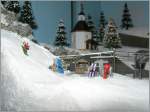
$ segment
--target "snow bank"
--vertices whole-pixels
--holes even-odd
[[[1,30],[1,59],[2,63],[1,70],[1,77],[2,81],[0,82],[1,88],[1,110],[4,111],[89,111],[112,112],[149,112],[149,79],[144,79],[140,80],[138,79],[134,79],[124,76],[118,74],[114,74],[114,76],[105,80],[99,77],[91,78],[85,77],[77,74],[61,77],[56,73],[49,70],[48,67],[52,62],[55,57],[54,55],[44,48],[34,43],[26,38],[20,38],[20,36],[15,33],[10,32],[5,30]],[[29,56],[25,56],[21,48],[21,45],[24,40],[28,41],[30,46]]]
[[[5,103],[2,105],[6,110],[8,109],[12,110],[14,109],[21,110],[44,109],[45,105],[44,107],[42,106],[41,108],[40,104],[36,103],[41,101],[38,99],[40,99],[45,96],[49,96],[48,95],[51,91],[56,92],[56,91],[58,87],[52,86],[53,84],[58,85],[62,80],[61,78],[47,68],[51,63],[52,65],[52,60],[56,57],[50,53],[45,49],[35,44],[26,38],[22,39],[21,38],[20,36],[15,33],[10,32],[3,30],[1,30],[2,35],[1,33],[2,39],[1,38],[2,46],[1,51],[2,69],[2,87],[4,95],[2,101]],[[22,43],[24,40],[28,41],[30,46],[29,55],[28,57],[24,55],[21,47]],[[55,95],[56,94],[51,94],[51,96]],[[40,97],[37,96],[39,95]]]
[[[44,43],[40,43],[40,45],[48,49],[48,50],[56,55],[66,54],[67,55],[74,55],[81,54],[81,51],[79,50],[66,47],[64,47],[63,51],[60,47],[56,47],[52,45]]]

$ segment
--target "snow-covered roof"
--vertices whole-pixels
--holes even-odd
[[[89,62],[84,59],[81,59],[76,62],[78,63],[87,63]]]
[[[149,38],[149,33],[148,35],[149,31],[149,28],[147,27],[134,27],[132,28],[131,28],[127,30],[124,29],[119,31],[119,33],[130,35],[141,37],[145,38]]]

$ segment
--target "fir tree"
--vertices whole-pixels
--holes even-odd
[[[13,3],[13,12],[18,13],[20,12],[20,8],[19,1],[12,1]]]
[[[128,3],[125,3],[124,8],[123,14],[122,23],[121,27],[126,29],[127,30],[131,27],[133,27],[131,16],[129,12],[129,10],[127,4]]]
[[[92,39],[95,41],[97,41],[98,37],[98,34],[95,28],[92,35]]]
[[[60,20],[58,26],[56,34],[57,33],[56,35],[56,39],[54,43],[55,46],[59,46],[63,47],[64,46],[68,46],[69,44],[67,42],[65,29],[64,22],[63,20]]]
[[[98,39],[99,37],[97,32],[95,28],[94,29],[92,36],[92,42],[93,40],[92,44],[93,42],[92,49],[95,50],[96,50],[99,44]]]
[[[23,7],[22,11],[21,9],[21,14],[19,20],[19,21],[24,23],[29,24],[32,29],[36,29],[37,27],[37,25],[34,18],[32,13],[32,9],[31,2],[29,1],[25,1]]]
[[[1,1],[1,4],[4,6],[6,3],[6,1]]]
[[[94,24],[92,20],[92,17],[89,15],[88,14],[87,23],[88,27],[91,33],[95,32],[94,31],[94,27],[95,28]]]
[[[103,25],[100,25],[99,30],[99,37],[98,42],[102,42],[105,34],[105,29]]]
[[[95,49],[95,51],[98,45],[98,41],[97,43],[98,37],[97,32],[94,24],[92,20],[92,18],[89,14],[88,16],[88,20],[87,21],[88,27],[90,31],[92,34],[91,44],[91,48],[92,50]],[[94,44],[94,45],[93,46],[93,44]]]
[[[105,34],[103,41],[104,47],[111,48],[117,48],[121,47],[121,40],[117,31],[117,28],[113,20],[114,19],[110,19],[107,26]]]
[[[2,5],[3,3],[4,8],[5,8],[10,11],[16,13],[16,14],[20,12],[20,8],[19,1],[1,1]]]
[[[105,28],[106,22],[104,14],[104,12],[101,12],[100,15],[100,20],[99,33],[99,37],[98,41],[101,42],[102,42],[105,34]]]
[[[104,13],[105,12],[101,11],[100,16],[100,27],[102,25],[105,29],[105,26],[107,23],[105,19]]]

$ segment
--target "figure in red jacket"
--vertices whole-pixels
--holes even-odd
[[[105,63],[104,66],[104,70],[103,79],[106,79],[108,76],[110,72],[110,64],[109,63]]]
[[[24,41],[22,47],[23,51],[25,55],[28,55],[27,51],[29,50],[29,46],[28,42]]]
[[[25,42],[24,40],[23,44],[25,49],[29,50],[29,46],[28,42]]]

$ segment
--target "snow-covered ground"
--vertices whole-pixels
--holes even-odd
[[[51,63],[56,56],[55,56],[43,47],[36,44],[26,38],[23,38],[16,34],[5,30],[1,30],[1,77],[1,89],[0,93],[1,97],[1,110],[4,111],[89,111],[112,112],[149,112],[149,79],[133,79],[129,77],[114,73],[114,76],[104,80],[100,77],[89,78],[87,77],[82,77],[82,75],[76,74],[61,76],[61,75],[50,70],[48,68]],[[24,40],[28,41],[30,46],[29,56],[24,56],[21,46]]]

